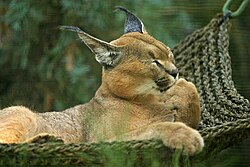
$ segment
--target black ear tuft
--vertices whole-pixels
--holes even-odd
[[[140,19],[131,12],[125,8],[120,6],[117,6],[116,9],[122,11],[126,14],[127,18],[126,18],[124,30],[124,34],[131,32],[136,32],[145,33],[146,31],[144,25]]]

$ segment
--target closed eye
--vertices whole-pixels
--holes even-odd
[[[165,65],[162,65],[159,61],[155,60],[152,62],[155,63],[158,67],[162,69],[166,72],[169,73],[169,71],[163,66]]]
[[[152,62],[155,63],[158,67],[163,68],[163,66],[159,61],[155,60]]]

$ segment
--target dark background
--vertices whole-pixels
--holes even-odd
[[[221,12],[223,5],[226,1],[210,0],[193,0],[192,2],[187,0],[127,0],[123,1],[107,0],[76,0],[72,1],[64,0],[0,0],[0,109],[12,105],[23,105],[40,112],[55,110],[59,111],[87,101],[93,96],[101,81],[101,67],[95,60],[93,55],[83,43],[81,43],[76,34],[58,30],[58,25],[69,25],[78,26],[92,35],[106,41],[110,41],[117,38],[122,35],[125,16],[121,13],[114,13],[115,6],[120,5],[126,7],[140,17],[146,27],[147,31],[156,38],[171,47],[175,45],[186,36],[195,30],[207,24],[216,14]],[[230,54],[232,59],[233,77],[237,90],[246,98],[250,99],[250,54],[250,23],[250,3],[243,13],[238,17],[231,20],[232,24],[230,35]],[[197,166],[250,166],[250,152],[249,140],[223,152],[215,158]],[[241,1],[237,0],[231,7],[232,11],[236,9]]]

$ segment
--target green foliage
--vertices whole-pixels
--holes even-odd
[[[12,1],[5,4],[6,11],[1,19],[1,23],[6,26],[10,34],[4,42],[2,55],[0,63],[3,70],[1,73],[1,81],[6,80],[10,82],[3,86],[4,91],[0,93],[5,96],[1,96],[1,107],[14,104],[21,104],[31,106],[42,111],[54,109],[58,110],[79,103],[87,102],[94,93],[98,85],[96,77],[91,76],[90,71],[101,70],[92,62],[93,56],[89,52],[85,53],[87,49],[81,46],[82,44],[74,38],[73,34],[60,32],[57,28],[58,25],[72,25],[73,24],[81,26],[79,22],[80,18],[84,20],[89,20],[89,24],[93,23],[83,11],[89,11],[85,8],[90,8],[92,4],[86,5],[80,5],[87,2],[70,3],[67,1],[46,1],[36,2],[27,0],[25,1]],[[71,5],[81,7],[80,9],[72,10]],[[6,32],[0,32],[7,36]],[[94,66],[90,67],[90,61]],[[26,89],[24,85],[29,85]],[[5,94],[7,92],[7,98]]]

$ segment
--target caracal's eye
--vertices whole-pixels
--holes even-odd
[[[164,67],[163,66],[158,60],[153,60],[153,62],[151,62],[160,68]]]
[[[156,64],[157,66],[162,65],[158,62],[160,61],[155,60],[154,59],[152,63]]]

